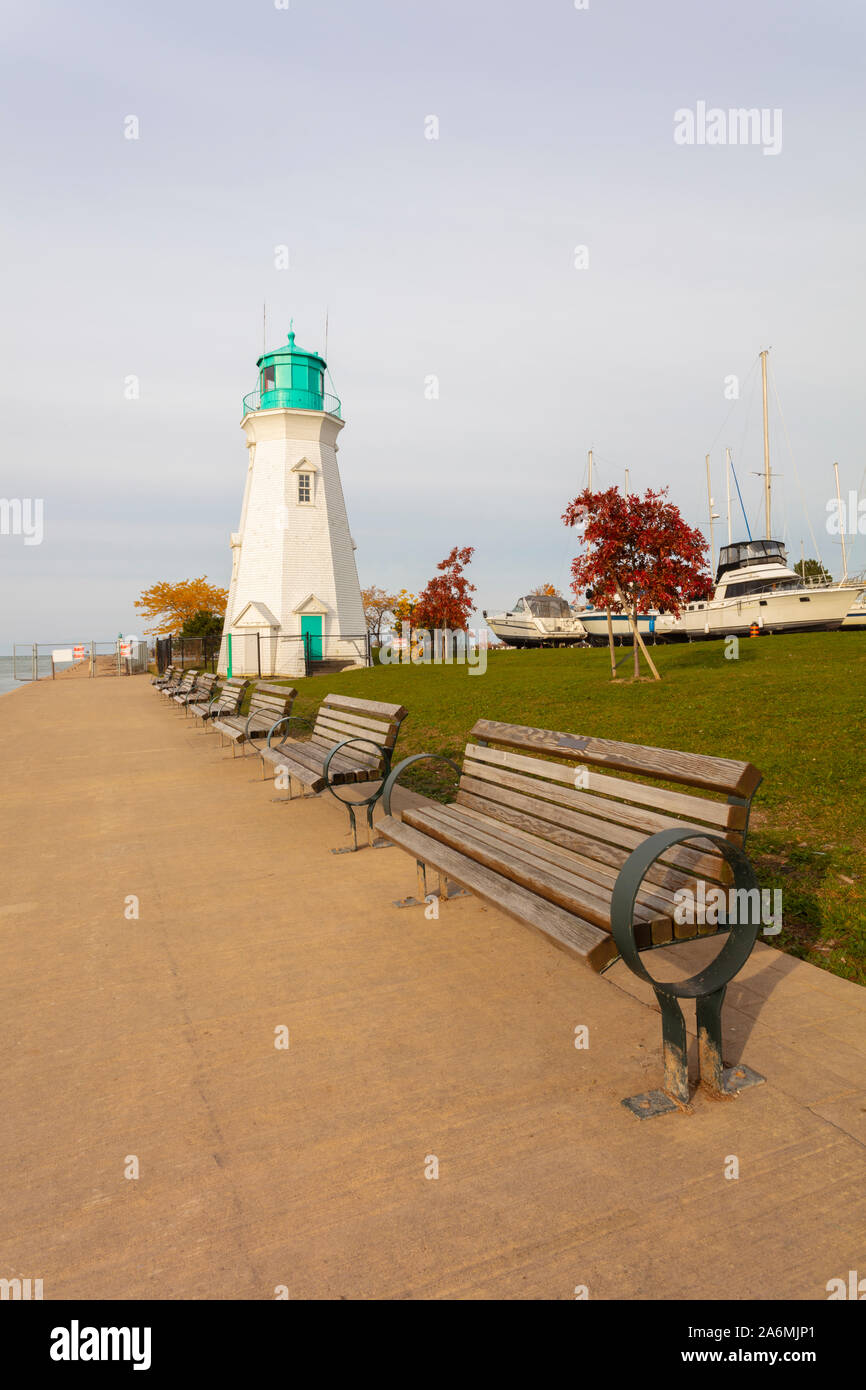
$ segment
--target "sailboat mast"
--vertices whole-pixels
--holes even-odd
[[[768,351],[764,350],[760,352],[761,362],[763,410],[764,482],[765,500],[765,534],[767,539],[771,539],[771,479],[769,449],[768,407],[767,374],[767,361]]]
[[[715,573],[714,529],[713,525],[714,519],[713,502],[711,485],[710,462],[710,456],[708,453],[705,457],[707,481],[707,487],[709,518],[710,545],[711,551],[711,568],[713,573]]]
[[[727,519],[728,545],[732,545],[732,527],[731,504],[730,475],[731,464],[730,461],[730,448],[726,447],[725,453],[726,459],[725,467],[726,473],[726,485]]]
[[[840,523],[840,533],[842,549],[843,573],[842,584],[847,583],[847,557],[845,539],[845,527],[842,510],[839,477],[838,463],[834,462],[834,468],[836,485],[838,508],[838,512]]]
[[[593,481],[593,451],[591,448],[588,452],[588,490],[592,493]]]

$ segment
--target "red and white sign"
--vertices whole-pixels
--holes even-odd
[[[83,660],[85,657],[85,649],[84,645],[76,645],[73,649],[73,660]]]

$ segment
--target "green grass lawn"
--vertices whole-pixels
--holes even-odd
[[[470,727],[479,717],[746,760],[755,764],[765,777],[753,803],[749,848],[763,888],[782,888],[784,928],[780,936],[763,940],[850,979],[866,984],[866,759],[864,755],[863,714],[866,685],[866,634],[855,632],[742,639],[737,660],[725,660],[723,641],[652,648],[662,682],[611,684],[607,650],[578,648],[490,652],[486,674],[470,675],[466,666],[392,666],[294,681],[299,693],[294,712],[309,717],[328,690],[402,704],[409,710],[398,745],[398,757],[421,751],[442,752],[459,761]],[[431,763],[410,770],[405,784],[444,801],[453,796],[454,774]],[[631,675],[631,653],[627,655],[619,674]]]

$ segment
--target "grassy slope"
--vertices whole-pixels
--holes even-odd
[[[663,680],[659,683],[611,684],[607,651],[578,649],[490,652],[486,675],[470,675],[465,667],[387,667],[297,681],[296,713],[311,715],[327,690],[405,704],[409,711],[397,752],[436,751],[458,760],[473,722],[480,717],[750,760],[765,776],[753,805],[750,850],[763,887],[782,888],[785,929],[773,943],[846,977],[866,983],[866,776],[862,720],[866,679],[866,638],[861,632],[772,637],[740,641],[739,660],[726,660],[722,641],[652,649]],[[429,795],[449,800],[454,779],[449,770],[424,763],[409,772],[406,783]],[[625,651],[620,674],[631,675],[631,653]]]

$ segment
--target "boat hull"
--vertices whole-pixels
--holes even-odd
[[[499,640],[511,647],[517,648],[551,646],[565,646],[586,643],[586,632],[581,622],[576,620],[567,627],[561,626],[553,626],[549,629],[539,627],[537,622],[493,617],[487,617],[486,624]]]
[[[760,632],[776,634],[816,631],[832,631],[840,628],[849,610],[850,595],[835,589],[823,589],[805,593],[797,591],[783,594],[711,601],[703,608],[686,610],[671,625],[669,635],[672,640],[696,640],[748,635],[755,624]]]
[[[608,639],[607,615],[605,611],[597,612],[590,611],[582,614],[581,618],[590,645],[597,646],[607,645]],[[645,642],[654,642],[666,639],[670,619],[661,619],[660,615],[638,615],[638,632]],[[611,624],[615,645],[631,645],[633,640],[632,628],[627,615],[611,613]]]

